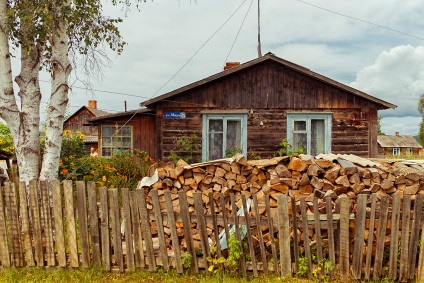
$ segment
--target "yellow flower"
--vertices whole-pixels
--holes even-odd
[[[72,132],[69,130],[65,130],[64,133],[66,135],[68,135]]]
[[[102,178],[102,182],[103,180],[105,183],[106,179],[106,176],[103,176]]]
[[[63,166],[62,160],[60,158],[59,165],[59,166]]]
[[[14,146],[10,146],[9,148],[10,150],[14,150],[16,148]]]
[[[85,135],[83,134],[81,134],[80,137],[80,139],[84,139]]]
[[[0,140],[0,145],[2,145],[6,143],[2,140]]]

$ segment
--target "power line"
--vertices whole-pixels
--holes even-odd
[[[351,16],[334,11],[317,5],[313,4],[300,0],[294,0],[304,4],[320,9],[334,14],[352,19],[358,21],[365,23],[394,32],[410,37],[424,41],[424,38],[414,35],[398,30],[388,27],[378,24],[365,20]]]

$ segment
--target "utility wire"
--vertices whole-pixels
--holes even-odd
[[[334,11],[317,5],[307,2],[300,0],[294,0],[304,4],[320,9],[334,14],[352,19],[358,21],[372,25],[384,29],[401,34],[410,37],[420,40],[424,41],[424,38],[414,35],[395,29],[378,24],[365,20],[351,16]]]

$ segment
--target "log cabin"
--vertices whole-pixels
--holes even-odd
[[[223,71],[201,80],[141,103],[142,116],[149,114],[154,131],[154,139],[147,137],[153,144],[154,153],[148,152],[158,160],[167,160],[175,148],[176,140],[182,137],[197,135],[198,151],[194,153],[199,161],[204,161],[222,158],[239,151],[248,158],[257,157],[265,158],[274,156],[278,152],[302,152],[306,154],[317,155],[321,153],[336,153],[353,154],[364,157],[377,157],[377,119],[379,110],[394,109],[395,105],[314,72],[306,68],[280,58],[270,52],[263,56],[245,63],[228,63]],[[140,131],[133,127],[131,144],[134,148],[145,149],[135,140],[142,141],[146,131]],[[89,121],[99,123],[103,118]],[[99,128],[99,138],[102,138]]]
[[[396,132],[395,135],[380,135],[377,137],[378,145],[378,153],[379,157],[384,158],[400,158],[416,156],[420,155],[420,150],[423,148],[418,141],[413,138],[415,137],[410,136],[400,135],[399,132]]]

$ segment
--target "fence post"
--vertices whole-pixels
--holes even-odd
[[[283,195],[278,195],[277,201],[278,211],[278,230],[279,238],[280,258],[280,262],[281,276],[286,277],[291,277],[292,273],[291,266],[290,239],[289,215],[288,210],[288,200],[287,193]],[[295,211],[292,212],[295,213]]]
[[[349,245],[350,241],[349,234],[349,223],[350,201],[348,198],[341,198],[340,219],[340,272],[341,278],[348,278],[350,269],[349,264]]]
[[[361,279],[362,273],[362,265],[364,257],[363,258],[364,244],[365,223],[366,217],[366,211],[367,195],[363,194],[359,194],[357,201],[357,210],[355,219],[356,221],[355,228],[354,251],[352,265],[352,271],[354,279]]]

